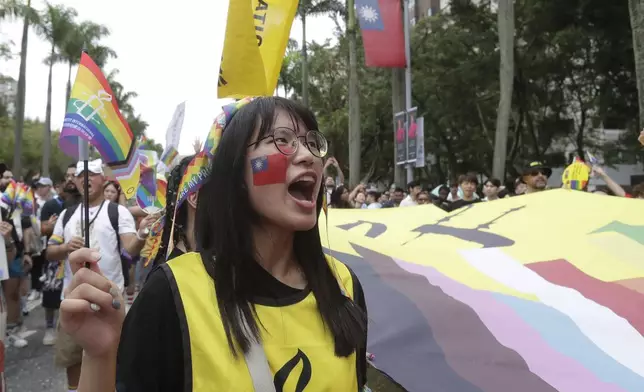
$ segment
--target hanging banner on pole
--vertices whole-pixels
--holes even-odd
[[[416,158],[415,167],[425,167],[426,163],[425,155],[424,140],[424,120],[423,116],[416,119],[416,127],[417,125],[416,134]]]
[[[407,145],[406,138],[407,134],[406,127],[406,112],[399,112],[394,115],[394,132],[397,157],[396,162],[397,165],[402,165],[406,163],[407,159],[407,150],[406,152]]]
[[[408,110],[407,115],[407,156],[406,163],[415,164],[417,155],[417,125],[416,120],[417,108],[415,107]]]

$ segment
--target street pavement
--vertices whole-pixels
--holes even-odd
[[[23,348],[7,347],[5,351],[5,372],[7,392],[38,392],[42,391],[57,392],[66,391],[66,378],[63,370],[54,367],[53,358],[53,346],[44,346],[42,343],[45,327],[44,309],[40,306],[40,299],[28,304],[28,308],[32,309],[25,319],[26,330],[22,336],[28,341],[29,345]]]

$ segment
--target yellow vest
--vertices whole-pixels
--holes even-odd
[[[299,302],[282,306],[255,305],[262,344],[276,388],[276,392],[321,392],[325,391],[342,392],[357,391],[356,353],[344,358],[335,356],[333,339],[324,324],[317,308],[316,300],[312,292],[308,292]],[[231,354],[221,319],[215,292],[214,282],[207,273],[198,253],[187,253],[168,262],[164,267],[175,294],[175,301],[183,333],[186,391],[202,392],[209,391],[254,392],[252,381],[243,355],[234,358]],[[353,280],[347,267],[335,259],[327,257],[344,291],[353,299]],[[186,346],[189,341],[189,351]]]

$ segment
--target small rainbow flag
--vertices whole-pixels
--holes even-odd
[[[162,209],[166,208],[167,202],[166,198],[167,188],[167,180],[161,176],[161,178],[157,177],[156,184],[156,199],[154,204],[157,208]]]
[[[102,72],[88,54],[83,52],[81,56],[80,64],[72,90],[59,140],[59,146],[64,153],[76,159],[80,158],[78,144],[80,138],[87,140],[99,153],[104,161],[112,170],[115,176],[120,183],[126,198],[131,198],[135,192],[134,184],[138,183],[138,162],[133,135],[127,122],[120,112],[114,94]]]
[[[13,180],[12,179],[1,196],[1,200],[9,209],[13,210],[15,206],[16,199],[19,186],[20,185]]]
[[[16,205],[22,209],[23,215],[30,215],[34,214],[35,199],[33,191],[30,187],[25,184],[18,183],[17,191],[16,196]]]
[[[178,152],[175,147],[169,146],[164,151],[161,157],[161,161],[165,166],[169,168],[178,155]]]

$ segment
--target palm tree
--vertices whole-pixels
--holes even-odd
[[[109,36],[110,32],[108,28],[102,25],[88,21],[84,21],[73,28],[61,49],[61,61],[68,64],[68,78],[66,91],[65,102],[68,102],[71,94],[71,89],[72,85],[71,80],[72,68],[79,63],[82,50],[86,50],[90,56],[99,67],[103,68],[109,59],[117,57],[115,52],[111,49],[98,43],[99,39]]]
[[[51,144],[51,110],[53,65],[62,59],[58,52],[64,45],[67,39],[74,29],[74,20],[77,15],[76,9],[66,7],[62,5],[53,5],[47,2],[41,17],[41,22],[38,28],[38,32],[44,39],[50,43],[50,52],[45,62],[49,67],[46,113],[43,137],[43,151],[42,172],[43,176],[49,176],[49,164]]]
[[[119,71],[118,69],[114,69],[107,75],[106,79],[111,88],[119,108],[121,112],[126,118],[130,115],[134,115],[134,110],[131,101],[139,95],[135,92],[131,91],[126,91],[121,83],[116,80],[116,76],[118,75]]]
[[[293,68],[297,63],[299,55],[298,50],[298,44],[296,40],[289,38],[287,45],[286,53],[283,60],[282,65],[278,79],[278,85],[281,85],[284,89],[284,97],[288,98],[288,93],[291,88],[292,84],[292,72]]]
[[[15,120],[14,137],[15,135],[13,170],[19,178],[21,175],[22,137],[22,133],[24,125],[24,118],[26,87],[26,72],[29,25],[37,25],[39,22],[39,15],[31,6],[31,0],[27,0],[26,4],[19,0],[2,0],[0,3],[0,19],[10,19],[23,18],[23,30],[21,42],[21,49],[19,73],[16,98],[15,111]]]
[[[304,105],[308,106],[309,101],[308,92],[308,61],[306,35],[306,19],[310,17],[333,13],[339,12],[343,12],[343,8],[338,0],[300,0],[297,11],[297,14],[300,18],[302,22],[302,101]]]

